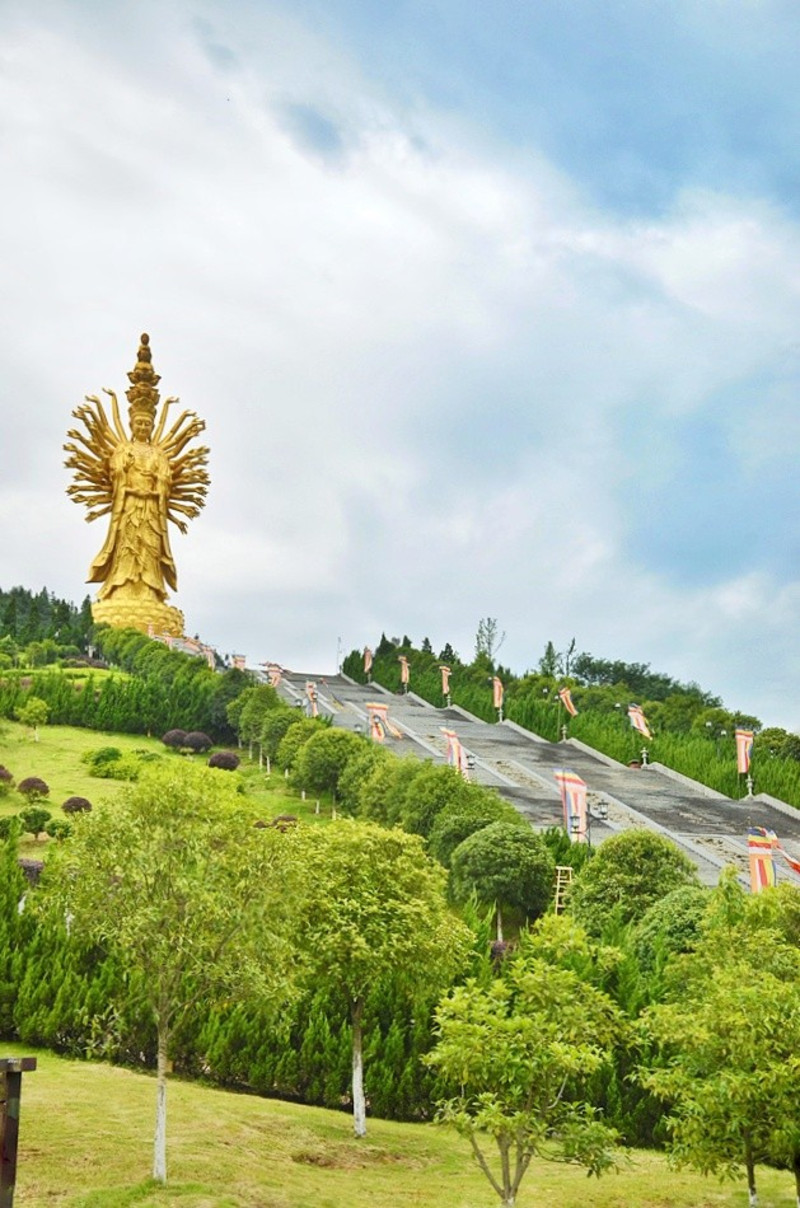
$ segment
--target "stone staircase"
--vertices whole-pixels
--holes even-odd
[[[640,826],[666,835],[691,857],[705,883],[715,884],[723,866],[734,864],[748,884],[747,827],[760,826],[775,830],[787,851],[800,859],[800,810],[761,795],[734,801],[656,764],[637,769],[626,767],[572,739],[552,744],[508,721],[497,724],[485,723],[457,707],[438,709],[412,694],[394,695],[376,685],[358,685],[342,675],[325,677],[286,672],[280,690],[286,701],[304,706],[306,681],[315,682],[320,715],[332,715],[333,724],[361,733],[367,733],[367,705],[371,700],[389,705],[389,718],[403,736],[386,744],[396,753],[444,762],[447,746],[441,727],[454,730],[470,757],[470,778],[500,791],[537,830],[562,824],[561,800],[552,775],[556,768],[570,768],[587,782],[591,844],[597,844],[618,831]]]

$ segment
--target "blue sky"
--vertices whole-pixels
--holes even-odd
[[[122,388],[142,330],[148,330],[165,394],[177,393],[207,421],[213,484],[205,514],[174,545],[187,628],[225,649],[307,670],[332,670],[336,652],[376,640],[382,630],[470,653],[479,618],[496,615],[508,635],[503,655],[517,671],[535,665],[548,640],[693,679],[768,722],[800,728],[798,473],[800,356],[799,8],[767,0],[701,0],[456,4],[178,0],[172,5],[8,0],[0,12],[0,204],[7,307],[0,335],[0,446],[11,450],[0,483],[3,585],[47,586],[76,600],[103,536],[66,498],[60,447],[75,404],[104,385]]]

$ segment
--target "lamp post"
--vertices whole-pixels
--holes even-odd
[[[32,1057],[0,1058],[0,1208],[12,1208],[16,1176],[22,1073],[37,1069],[37,1059]]]

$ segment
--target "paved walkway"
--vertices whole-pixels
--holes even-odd
[[[627,768],[571,739],[558,743],[547,742],[511,723],[488,724],[457,708],[438,709],[412,694],[394,695],[376,685],[357,685],[344,676],[325,677],[286,672],[282,686],[283,697],[295,703],[304,702],[306,681],[316,682],[319,713],[332,715],[334,725],[366,733],[368,702],[375,701],[389,705],[389,719],[404,737],[387,743],[394,752],[444,762],[447,744],[440,728],[454,729],[475,766],[469,775],[479,783],[497,788],[538,829],[562,824],[561,802],[552,776],[555,768],[570,768],[587,781],[592,843],[600,843],[614,832],[641,826],[667,835],[691,857],[705,883],[715,884],[722,866],[734,864],[748,881],[747,828],[752,825],[773,829],[789,853],[800,858],[800,810],[759,796],[734,801],[657,765],[639,769]],[[791,872],[778,874],[795,880]]]

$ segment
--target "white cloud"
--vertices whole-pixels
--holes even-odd
[[[79,597],[85,569],[102,540],[102,521],[87,531],[64,497],[59,448],[72,406],[104,384],[122,389],[141,330],[149,330],[164,394],[177,393],[208,422],[212,483],[207,512],[175,546],[186,624],[225,646],[292,663],[331,666],[337,635],[358,646],[384,628],[470,651],[478,617],[496,614],[510,634],[503,655],[520,669],[536,662],[548,637],[601,654],[643,660],[761,708],[788,703],[784,673],[763,687],[764,651],[788,668],[786,636],[797,622],[797,587],[760,572],[693,589],[641,565],[628,548],[618,486],[661,473],[667,483],[682,449],[661,444],[638,448],[625,438],[627,416],[668,418],[702,411],[730,432],[731,452],[751,475],[788,456],[800,272],[797,227],[763,202],[692,193],[659,222],[612,219],[581,204],[578,188],[539,157],[511,157],[453,114],[401,109],[346,55],[271,8],[229,11],[207,3],[204,25],[192,24],[192,6],[137,7],[137,22],[115,28],[107,13],[94,28],[37,5],[16,8],[0,66],[0,119],[12,188],[0,196],[0,227],[11,298],[0,347],[6,392],[0,438],[16,455],[4,461],[0,511],[4,518],[4,577]],[[752,440],[725,412],[725,392],[784,357],[788,386],[769,402],[775,423]],[[341,154],[321,157],[286,124],[287,103],[314,107],[341,132]]]

